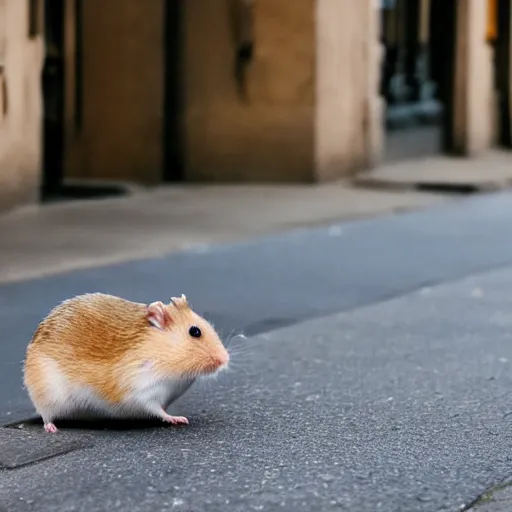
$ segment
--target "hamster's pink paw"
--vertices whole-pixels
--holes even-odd
[[[177,425],[178,424],[189,424],[189,422],[187,418],[186,417],[178,416],[165,415],[163,419],[166,422]]]
[[[54,433],[58,432],[58,430],[54,423],[46,423],[45,425],[44,423],[44,428],[47,433]]]

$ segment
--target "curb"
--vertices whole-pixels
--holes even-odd
[[[352,185],[359,188],[402,191],[414,191],[431,192],[455,194],[468,194],[497,192],[512,187],[512,178],[498,181],[492,181],[479,183],[471,182],[464,182],[456,183],[452,182],[430,181],[415,181],[407,182],[365,177],[360,177],[352,180]]]

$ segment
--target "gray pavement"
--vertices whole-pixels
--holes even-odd
[[[0,320],[5,337],[0,346],[0,361],[4,361],[0,379],[0,422],[26,414],[26,397],[21,387],[19,362],[23,359],[25,347],[37,323],[56,303],[78,293],[101,291],[140,301],[151,301],[185,293],[196,309],[212,320],[224,336],[235,330],[248,335],[291,324],[309,317],[332,313],[377,301],[427,285],[459,277],[512,262],[512,242],[510,235],[512,212],[512,193],[502,193],[449,204],[404,215],[363,220],[289,232],[249,241],[175,253],[165,257],[129,262],[0,286]]]
[[[512,475],[511,435],[512,407],[512,293],[512,194],[501,193],[398,216],[302,230],[241,243],[12,284],[0,286],[0,319],[4,334],[0,349],[0,422],[6,423],[28,417],[33,413],[21,386],[20,364],[26,344],[39,319],[61,298],[86,291],[106,291],[137,300],[155,300],[182,292],[225,333],[235,329],[252,335],[246,340],[235,340],[233,369],[218,379],[195,386],[173,409],[190,417],[190,427],[172,428],[149,424],[66,425],[50,459],[47,436],[39,425],[28,422],[0,430],[0,465],[14,468],[0,470],[0,510],[80,511],[121,510],[287,510],[416,511],[461,510]]]
[[[174,409],[191,417],[190,428],[151,427],[120,431],[64,430],[63,438],[90,442],[93,446],[1,474],[0,501],[9,510],[209,510],[283,510],[422,511],[459,510],[488,488],[512,473],[511,439],[512,383],[512,268],[499,272],[413,294],[355,311],[318,319],[250,338],[243,363],[212,386],[194,388]],[[44,445],[47,437],[39,425],[24,427]]]

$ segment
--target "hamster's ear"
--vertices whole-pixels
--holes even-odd
[[[150,304],[147,309],[147,319],[150,324],[159,329],[163,330],[170,325],[172,320],[170,315],[167,309],[161,301],[157,301]]]
[[[170,301],[170,305],[171,304],[178,309],[182,310],[190,308],[186,297],[183,293],[179,298],[175,297],[171,297]]]

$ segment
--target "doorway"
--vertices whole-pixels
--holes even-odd
[[[83,15],[83,0],[52,0],[44,2],[44,28],[45,52],[42,75],[43,107],[42,174],[41,201],[45,203],[75,199],[91,199],[102,197],[126,195],[127,191],[124,186],[113,184],[99,184],[86,180],[78,182],[69,179],[66,172],[66,165],[69,149],[69,140],[80,133],[82,122],[84,102],[83,91],[83,68],[82,63],[83,33],[82,29]],[[74,98],[71,103],[68,98]]]
[[[492,24],[489,28],[488,39],[494,48],[494,57],[495,85],[498,97],[498,117],[497,121],[499,137],[498,138],[498,144],[505,148],[512,148],[512,128],[511,124],[512,112],[512,82],[511,78],[512,60],[512,34],[510,21],[512,18],[512,0],[497,0],[496,25],[496,33],[493,33]]]
[[[386,105],[385,116],[385,148],[384,161],[390,162],[436,155],[446,150],[451,145],[447,135],[451,132],[448,125],[453,117],[451,113],[454,70],[456,0],[383,0],[381,14],[381,41],[385,51],[382,67],[380,91]]]
[[[42,200],[47,201],[59,194],[63,181],[64,141],[64,64],[63,60],[64,50],[64,0],[53,0],[44,2],[44,26],[45,54],[42,75],[43,107],[43,165]]]

